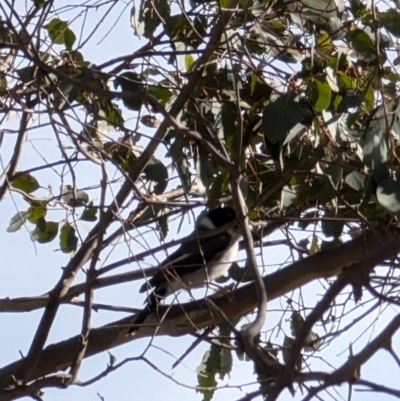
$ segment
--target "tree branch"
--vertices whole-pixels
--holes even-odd
[[[369,232],[342,245],[313,255],[305,259],[300,260],[285,268],[264,277],[263,281],[270,301],[316,279],[331,277],[341,272],[343,268],[357,262],[364,260],[367,254],[375,257],[377,262],[393,257],[400,251],[400,241],[398,232],[394,230],[379,238]],[[159,315],[163,316],[164,312],[169,310],[162,324],[157,331],[156,335],[180,336],[222,322],[223,318],[211,312],[206,302],[202,300],[172,306],[166,305],[160,308]],[[91,330],[85,358],[137,339],[154,335],[154,329],[159,323],[156,315],[151,315],[148,320],[148,325],[142,327],[134,337],[126,337],[126,328],[131,326],[136,317],[132,316],[114,322],[100,328]],[[79,335],[66,340],[49,346],[44,350],[31,374],[31,380],[68,368],[71,364],[79,343]],[[213,298],[213,302],[222,310],[227,317],[232,319],[246,314],[252,311],[257,305],[257,297],[254,291],[254,286],[252,283],[239,288],[232,297],[231,293],[219,298]],[[21,367],[26,361],[26,357],[0,369],[0,388],[5,388],[11,381],[11,376],[16,374]]]

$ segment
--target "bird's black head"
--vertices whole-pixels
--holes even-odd
[[[220,207],[210,211],[206,214],[204,216],[200,216],[199,220],[197,224],[198,229],[204,229],[208,230],[218,228],[223,226],[235,220],[236,218],[236,214],[235,210],[229,207]]]

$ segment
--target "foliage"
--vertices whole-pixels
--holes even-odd
[[[67,5],[61,1],[26,1],[25,5],[6,0],[0,6],[0,130],[7,150],[2,152],[3,177],[0,194],[9,223],[5,235],[18,237],[18,247],[24,250],[31,239],[40,251],[44,245],[63,254],[64,265],[45,297],[7,297],[0,299],[0,309],[5,312],[44,310],[38,329],[30,327],[34,340],[26,356],[0,370],[0,399],[37,398],[45,387],[68,387],[79,383],[79,367],[86,357],[144,337],[197,334],[196,344],[207,344],[197,362],[198,391],[205,400],[217,399],[219,382],[235,388],[228,376],[250,360],[256,382],[247,398],[284,399],[286,387],[298,397],[325,397],[344,383],[400,397],[395,382],[391,388],[359,373],[378,350],[385,349],[398,364],[398,351],[390,343],[400,325],[398,306],[397,254],[400,250],[397,222],[400,212],[400,107],[398,103],[400,15],[396,2],[252,0],[165,1],[136,0],[130,11],[124,2],[89,0],[83,4]],[[223,281],[224,289],[211,296],[211,286],[204,302],[170,300],[173,307],[165,306],[133,338],[126,335],[133,313],[131,297],[123,307],[93,302],[102,287],[110,287],[118,295],[123,283],[146,278],[176,243],[175,233],[202,209],[228,203],[259,232],[254,248],[243,243],[243,251]],[[83,313],[81,329],[74,338],[49,347],[46,342],[61,304],[73,304],[79,296]],[[245,339],[252,327],[244,319],[263,323],[254,317],[261,291],[257,270],[262,274],[270,310],[266,323],[247,344]],[[92,325],[92,309],[127,313],[123,320],[109,319],[103,326]],[[390,305],[394,313],[377,322],[379,335],[367,328],[379,308]],[[332,361],[353,340],[358,350],[346,360]],[[113,361],[94,383],[129,361]],[[375,338],[370,344],[355,337],[363,330]],[[145,355],[129,360],[158,366]],[[112,40],[112,56],[101,41]],[[71,350],[56,360],[60,346]],[[253,255],[257,256],[258,269],[254,270]],[[39,131],[46,140],[36,143]],[[368,314],[360,307],[369,304]],[[243,218],[242,229],[250,224]],[[131,37],[120,34],[125,28]],[[133,300],[138,309],[142,300]]]

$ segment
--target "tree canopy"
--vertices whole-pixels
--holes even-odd
[[[190,337],[191,345],[174,357],[178,366],[201,344],[207,350],[191,370],[197,384],[192,396],[205,400],[218,399],[220,386],[241,388],[234,399],[286,399],[288,391],[303,400],[347,397],[347,392],[369,391],[400,398],[397,382],[384,382],[373,359],[384,351],[398,370],[400,362],[396,333],[400,327],[398,272],[400,196],[400,108],[398,104],[400,16],[398,1],[280,0],[155,0],[115,1],[3,0],[0,4],[0,129],[2,176],[0,191],[5,242],[12,241],[12,248],[1,247],[6,282],[13,282],[12,294],[0,294],[0,312],[24,321],[29,314],[40,313],[39,320],[23,329],[24,344],[29,344],[20,357],[0,367],[0,400],[15,400],[26,396],[44,400],[46,388],[97,385],[108,375],[118,375],[123,365],[145,363],[154,369],[154,376],[165,374],[147,353],[158,336]],[[134,291],[157,271],[157,265],[190,233],[200,212],[223,204],[235,208],[243,237],[240,255],[225,277],[204,290],[169,298],[132,337],[127,335],[144,298]],[[46,280],[46,268],[35,267],[35,281],[26,280],[32,265],[14,265],[14,259],[27,254],[30,260],[43,257],[56,275],[50,287],[35,295],[24,290]],[[88,358],[110,350],[110,363],[86,381],[79,375]],[[71,337],[53,338],[50,333],[66,308],[79,329]],[[147,338],[148,346],[141,355],[118,360],[112,356],[113,348],[134,343]],[[246,364],[254,369],[253,386],[229,381],[228,376]],[[7,350],[15,341],[2,324]],[[120,295],[128,283],[131,295],[120,302]],[[98,301],[108,289],[111,302]],[[97,325],[95,311],[105,318]]]

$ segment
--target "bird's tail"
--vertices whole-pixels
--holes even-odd
[[[138,331],[140,327],[139,325],[143,324],[146,320],[157,308],[160,301],[165,295],[165,290],[162,289],[161,291],[156,289],[152,293],[148,295],[146,302],[146,306],[144,308],[137,316],[134,322],[135,327],[130,328],[128,335],[134,335]]]

